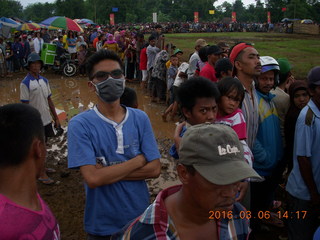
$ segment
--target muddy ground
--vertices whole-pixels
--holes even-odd
[[[73,170],[67,169],[67,158],[66,133],[60,137],[50,139],[49,143],[47,161],[47,167],[52,167],[58,172],[49,174],[56,182],[54,185],[45,185],[41,183],[38,184],[40,193],[43,198],[48,204],[58,220],[60,227],[62,239],[75,240],[85,239],[85,233],[83,230],[83,219],[85,200],[83,181],[79,170]],[[167,149],[171,146],[172,142],[170,139],[159,139],[158,143],[162,158],[161,157],[162,169],[161,175],[158,179],[147,180],[152,201],[160,190],[164,188],[178,183],[173,161],[167,155]]]
[[[49,79],[52,92],[52,98],[59,113],[58,114],[65,129],[65,134],[57,138],[50,139],[48,143],[48,149],[47,166],[56,169],[56,173],[49,174],[56,182],[55,184],[50,186],[38,183],[40,193],[51,209],[59,222],[61,234],[63,240],[81,240],[86,239],[83,227],[83,217],[85,201],[83,182],[82,178],[78,170],[69,170],[67,167],[67,155],[66,132],[68,121],[75,115],[88,108],[93,106],[96,96],[88,93],[87,84],[87,79],[78,77],[68,78],[45,71],[44,76]],[[172,137],[175,126],[175,122],[162,122],[161,114],[167,106],[151,103],[147,95],[140,90],[137,83],[126,84],[135,89],[138,95],[139,108],[147,113],[150,119],[158,144],[161,153],[162,171],[160,177],[156,179],[148,181],[152,201],[160,190],[169,186],[174,185],[179,183],[172,159],[168,157],[168,151],[172,143]],[[19,86],[26,73],[15,74],[13,78],[7,79],[0,79],[0,105],[10,103],[19,102]],[[257,240],[272,240],[277,239],[282,230],[277,228],[270,228],[268,232],[264,232],[258,236]]]

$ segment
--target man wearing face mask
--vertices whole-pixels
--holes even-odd
[[[97,103],[94,108],[78,115],[71,120],[68,127],[68,168],[79,168],[85,181],[86,198],[85,215],[85,230],[88,234],[88,239],[110,239],[110,235],[117,232],[131,220],[140,215],[149,204],[149,195],[145,179],[158,177],[160,173],[160,156],[157,145],[148,116],[143,111],[120,105],[120,99],[125,87],[125,80],[122,70],[122,63],[119,57],[111,51],[102,49],[89,58],[87,62],[87,72],[89,76],[88,89],[97,95]]]

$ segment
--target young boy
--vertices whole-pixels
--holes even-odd
[[[77,57],[79,64],[79,74],[80,76],[84,76],[86,73],[86,68],[85,70],[86,63],[87,47],[85,44],[81,44],[79,48],[79,51],[77,53]]]
[[[181,139],[188,127],[190,126],[207,122],[215,123],[216,116],[218,109],[216,101],[219,99],[220,94],[216,84],[207,79],[200,77],[193,77],[181,85],[178,92],[178,97],[180,105],[181,110],[185,118],[185,122],[182,123],[177,126],[174,136],[174,144],[170,150],[170,155],[176,159],[179,159],[179,155],[178,151]]]
[[[225,77],[230,77],[232,76],[232,72],[233,66],[229,59],[227,58],[222,58],[218,60],[215,65],[216,77],[218,80],[218,81]]]
[[[162,116],[163,121],[166,122],[167,116],[169,114],[171,115],[171,119],[173,119],[177,111],[177,108],[178,104],[175,97],[173,89],[173,84],[175,79],[177,75],[178,69],[178,64],[179,60],[177,56],[176,55],[172,55],[170,58],[171,64],[168,70],[167,75],[167,91],[169,94],[169,100],[170,106],[167,108]]]

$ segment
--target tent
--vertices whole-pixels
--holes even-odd
[[[11,26],[9,26],[5,23],[1,23],[0,21],[0,36],[6,38],[10,38],[11,36]]]
[[[18,23],[15,21],[9,18],[3,17],[0,18],[0,23],[5,23],[7,26],[16,27],[20,25],[20,23]]]

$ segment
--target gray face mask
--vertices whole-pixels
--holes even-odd
[[[95,86],[96,90],[96,94],[104,101],[108,103],[114,102],[115,101],[121,97],[124,91],[125,87],[125,80],[124,78],[116,79],[109,77],[108,79],[104,81],[97,84],[92,84]]]

